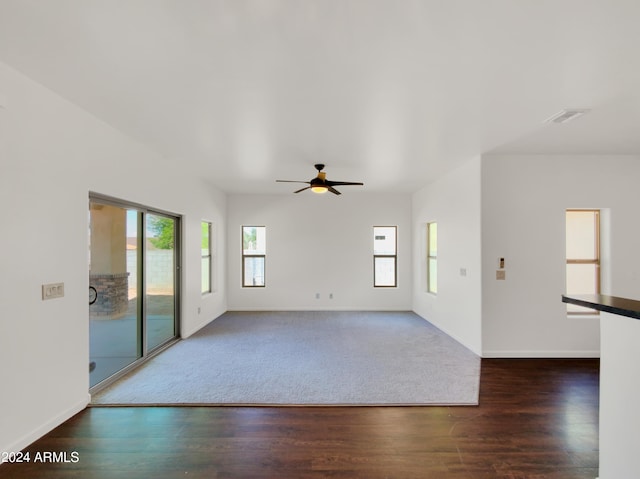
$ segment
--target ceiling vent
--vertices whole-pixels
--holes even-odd
[[[589,112],[591,109],[564,109],[546,119],[543,123],[565,123],[574,120],[579,117]]]

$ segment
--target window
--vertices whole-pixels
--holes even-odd
[[[393,226],[376,226],[374,229],[374,287],[397,287],[397,227]]]
[[[566,210],[566,294],[600,294],[600,210]],[[567,309],[568,314],[599,314],[590,309],[568,304]]]
[[[266,245],[266,227],[262,226],[242,226],[242,242],[243,246],[242,251],[242,283],[243,287],[265,287],[265,267]]]
[[[212,293],[212,223],[203,221],[201,224],[201,294]]]
[[[433,222],[427,224],[427,291],[436,294],[437,292],[437,223]]]

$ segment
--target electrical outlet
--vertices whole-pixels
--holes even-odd
[[[465,277],[467,276],[467,269],[465,268],[460,268],[460,276]]]
[[[329,295],[329,299],[333,299],[333,293],[330,293]]]
[[[506,271],[504,270],[496,270],[496,280],[505,280],[506,278]]]
[[[315,296],[316,299],[320,299],[320,293],[316,293]]]
[[[53,283],[49,284],[42,284],[42,300],[47,300],[57,298],[64,297],[64,283]]]

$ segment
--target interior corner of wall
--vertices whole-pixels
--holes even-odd
[[[0,451],[20,451],[28,446],[72,417],[87,407],[91,400],[90,394],[86,393],[83,398],[44,423],[7,445],[0,445]]]

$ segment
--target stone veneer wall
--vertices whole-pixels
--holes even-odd
[[[93,286],[97,292],[97,297],[96,302],[89,307],[91,319],[116,319],[124,316],[128,308],[128,272],[116,274],[90,274],[90,286]]]

